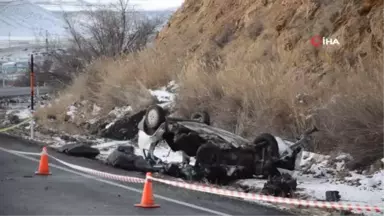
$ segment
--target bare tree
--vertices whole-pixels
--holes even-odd
[[[35,71],[38,75],[40,83],[45,83],[59,87],[63,87],[73,79],[73,75],[83,70],[87,64],[93,60],[104,56],[109,57],[115,57],[120,55],[138,51],[144,48],[156,34],[156,29],[165,21],[165,17],[157,17],[153,19],[148,18],[143,14],[135,10],[128,4],[130,0],[118,0],[115,4],[106,5],[93,8],[89,6],[82,12],[63,12],[65,24],[69,34],[69,45],[65,50],[59,42],[55,43],[51,35],[45,35],[47,42],[47,48],[44,59],[41,63],[35,62]],[[16,85],[21,86],[29,86],[29,74],[27,74],[16,81]]]
[[[74,46],[84,59],[88,61],[101,56],[115,56],[139,50],[145,47],[150,37],[155,34],[156,28],[162,21],[159,19],[147,19],[140,16],[140,13],[129,7],[129,0],[118,0],[118,3],[109,5],[111,7],[99,7],[95,9],[91,8],[85,12],[86,22],[81,22],[76,25],[66,12],[65,14],[65,18]]]
[[[157,27],[164,22],[164,18],[159,17],[152,19],[146,17],[138,11],[134,10],[129,4],[129,0],[117,0],[117,3],[102,6],[92,7],[87,7],[84,11],[75,13],[67,12],[63,11],[64,19],[70,38],[69,48],[64,51],[61,49],[51,49],[49,52],[50,57],[53,62],[52,66],[49,70],[45,69],[45,72],[55,73],[66,82],[67,80],[71,80],[73,74],[81,71],[90,62],[94,59],[105,56],[110,57],[115,57],[120,55],[138,51],[144,48],[150,40],[156,33]]]

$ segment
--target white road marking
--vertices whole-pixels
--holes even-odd
[[[111,181],[103,179],[93,176],[79,172],[57,165],[49,163],[49,166],[64,171],[74,174],[75,174],[91,179],[111,185],[118,187],[135,192],[139,193],[141,195],[142,191],[138,189],[124,185]],[[170,202],[174,203],[191,208],[218,215],[228,216],[232,215],[199,206],[185,202],[177,200],[163,196],[155,194],[154,193],[154,197]],[[13,152],[7,149],[0,147],[0,151],[1,150],[10,154],[26,159],[37,162],[39,162],[39,160],[38,159],[23,155],[16,153]]]

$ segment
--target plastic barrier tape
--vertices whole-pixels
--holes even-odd
[[[252,193],[248,193],[223,189],[207,186],[208,185],[191,184],[183,182],[178,182],[172,181],[151,177],[149,178],[154,181],[178,187],[187,189],[192,190],[214,194],[227,196],[248,199],[253,200],[264,201],[274,203],[286,204],[302,206],[310,207],[323,208],[343,210],[373,211],[379,212],[383,212],[384,207],[373,206],[356,204],[357,203],[327,202],[321,201],[303,200],[287,198],[271,196]]]
[[[145,179],[134,177],[118,175],[104,172],[76,165],[68,163],[59,159],[55,157],[50,155],[50,157],[62,164],[72,168],[80,171],[98,176],[109,179],[116,180],[124,182],[137,183],[144,183],[145,181]]]
[[[133,177],[118,175],[108,173],[88,168],[79,166],[74,164],[68,163],[55,157],[51,155],[48,156],[60,163],[73,169],[81,171],[87,173],[106,178],[125,182],[136,183],[144,183],[145,179]],[[18,154],[39,156],[42,154],[40,153],[25,152],[21,151],[11,150],[11,152]]]
[[[362,204],[346,202],[330,202],[310,200],[303,200],[271,196],[252,193],[248,193],[217,188],[212,186],[199,184],[191,184],[189,183],[172,181],[153,177],[148,177],[145,179],[134,177],[127,176],[117,175],[96,170],[80,166],[74,164],[68,163],[53,156],[48,155],[53,159],[60,163],[73,169],[105,178],[126,182],[135,183],[144,183],[147,179],[151,179],[153,181],[190,190],[209,193],[213,194],[246,199],[251,200],[263,201],[267,202],[301,206],[309,207],[322,208],[334,209],[341,210],[352,210],[383,213],[384,211],[384,206],[374,206]],[[13,152],[18,154],[33,155],[41,155],[41,153],[35,153],[18,151],[10,150]]]
[[[12,150],[10,151],[17,154],[28,155],[39,156],[42,154],[40,153],[27,152],[21,151]]]
[[[29,118],[17,124],[6,128],[0,129],[0,132],[5,132],[11,130],[20,126],[27,123],[28,122],[32,120],[32,118]]]

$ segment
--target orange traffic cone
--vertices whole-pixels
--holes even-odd
[[[154,203],[154,202],[152,186],[152,180],[147,178],[152,176],[150,172],[149,171],[146,175],[147,177],[145,181],[144,186],[141,202],[140,204],[135,204],[136,207],[149,208],[156,208],[161,206]]]
[[[50,175],[51,173],[49,171],[48,160],[48,156],[46,147],[43,147],[43,149],[41,155],[38,171],[35,172],[36,175]]]

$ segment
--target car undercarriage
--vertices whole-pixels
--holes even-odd
[[[151,165],[163,167],[164,172],[168,173],[175,176],[198,180],[204,178],[210,182],[225,184],[232,180],[258,177],[265,178],[281,175],[280,169],[294,171],[297,167],[300,153],[304,146],[308,144],[309,135],[318,130],[314,128],[304,133],[296,143],[290,144],[281,140],[279,143],[275,137],[268,133],[259,134],[252,142],[237,135],[216,127],[210,125],[209,114],[202,112],[193,114],[191,119],[186,119],[167,117],[165,112],[160,106],[153,106],[148,109],[146,114],[139,124],[139,146],[144,153],[145,158]],[[183,157],[183,162],[167,164],[154,155],[154,151],[160,143],[165,143],[174,152],[179,152]],[[190,158],[194,158],[196,162],[190,165]]]

